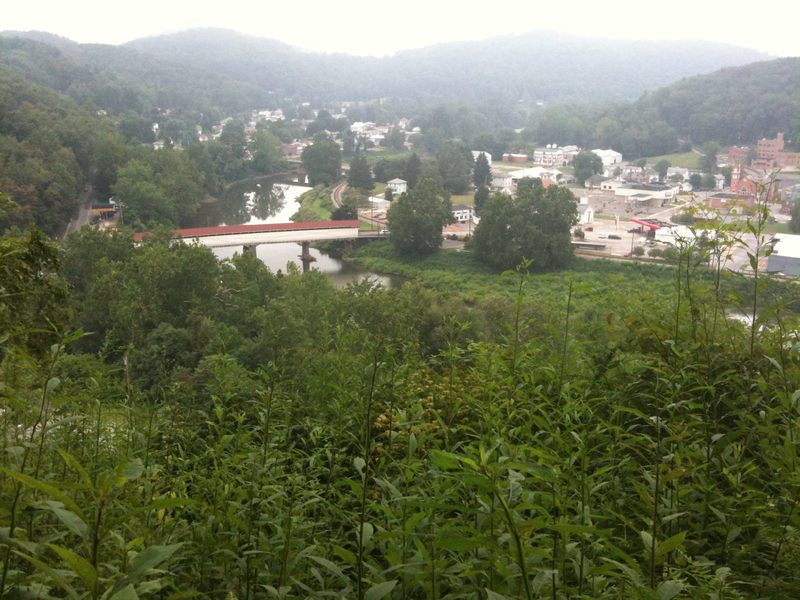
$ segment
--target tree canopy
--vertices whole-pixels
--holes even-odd
[[[485,153],[481,152],[474,161],[473,176],[473,182],[476,187],[491,185],[491,169]]]
[[[340,147],[332,140],[325,137],[319,137],[310,145],[303,149],[301,159],[309,179],[309,183],[313,186],[320,185],[330,185],[341,176],[342,154]]]
[[[574,168],[576,181],[580,185],[584,185],[586,180],[595,174],[601,173],[603,168],[602,159],[596,154],[589,151],[581,151],[572,159],[572,165]]]
[[[374,188],[374,184],[371,171],[366,159],[363,155],[359,154],[351,160],[348,176],[348,185],[368,192]]]
[[[440,147],[436,155],[439,172],[442,178],[443,186],[449,193],[460,194],[466,192],[470,187],[472,169],[474,164],[471,152],[463,142],[447,141]]]
[[[476,254],[480,260],[497,269],[510,269],[521,263],[525,259],[532,260],[534,270],[552,270],[566,267],[573,255],[571,240],[571,229],[577,220],[577,207],[574,196],[568,188],[553,185],[546,188],[538,184],[532,187],[519,190],[515,198],[499,192],[492,194],[481,212],[481,220],[475,230],[472,243]]]
[[[442,245],[442,228],[447,224],[453,222],[452,207],[449,197],[435,182],[429,179],[422,179],[414,189],[408,191],[393,201],[388,213],[388,219],[392,244],[398,253],[409,256],[422,256],[432,253]]]

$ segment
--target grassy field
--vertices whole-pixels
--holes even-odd
[[[371,149],[366,152],[365,155],[369,164],[373,164],[380,159],[406,158],[413,154],[407,150],[398,150],[381,148],[379,149]]]
[[[292,216],[292,221],[309,221],[326,220],[330,219],[333,208],[330,198],[331,189],[323,186],[318,186],[301,195],[298,199],[302,207]]]
[[[771,223],[767,225],[766,229],[768,233],[779,234],[790,234],[792,233],[789,227],[789,223]]]
[[[474,206],[474,194],[470,193],[464,194],[455,194],[451,195],[451,202],[453,205],[458,204],[463,204],[469,206]]]
[[[573,285],[573,303],[576,309],[585,316],[620,314],[639,314],[647,306],[672,301],[675,295],[676,267],[666,263],[630,262],[575,257],[569,268],[558,272],[531,273],[526,284],[526,299],[542,306],[562,305]],[[375,272],[398,275],[420,282],[425,286],[445,293],[457,295],[474,305],[496,302],[512,301],[518,290],[519,279],[512,272],[503,274],[486,267],[468,250],[441,250],[420,260],[395,256],[390,241],[375,241],[360,247],[351,256],[351,260]],[[723,276],[722,287],[723,293],[733,307],[748,294],[752,283],[749,279],[727,271]],[[765,298],[794,297],[797,293],[793,286],[775,280],[769,282],[762,291]],[[710,286],[711,274],[701,268],[696,273],[695,286],[703,281]]]
[[[517,291],[517,278],[502,275],[479,262],[470,251],[443,250],[422,259],[406,259],[395,256],[390,243],[381,241],[368,244],[358,249],[351,257],[354,261],[376,272],[395,274],[421,281],[425,285],[443,292],[457,293],[472,301],[480,301],[495,297],[513,298]],[[608,308],[621,298],[635,298],[638,304],[646,296],[670,295],[673,283],[674,269],[670,266],[574,258],[571,268],[560,272],[532,274],[530,280],[530,288],[532,296],[548,301],[560,298],[565,295],[571,282],[584,294],[587,302],[596,306],[602,304]]]
[[[648,164],[654,164],[661,160],[668,160],[673,167],[696,169],[700,168],[700,161],[703,155],[693,152],[688,152],[684,153],[677,153],[651,157],[647,157]]]

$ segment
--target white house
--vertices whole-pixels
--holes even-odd
[[[486,151],[472,151],[473,161],[477,161],[478,157],[483,153],[490,167],[492,164],[492,154]]]
[[[491,185],[493,189],[510,193],[513,191],[513,179],[510,173],[499,171],[492,171],[492,180]]]
[[[387,182],[387,188],[391,189],[394,196],[397,196],[406,192],[407,190],[407,183],[404,179],[396,178]]]
[[[461,223],[470,221],[474,215],[474,210],[472,207],[462,204],[454,204],[452,207],[452,214],[456,221]]]
[[[618,164],[622,162],[622,154],[612,149],[595,149],[590,151],[600,157],[604,166],[608,166]]]

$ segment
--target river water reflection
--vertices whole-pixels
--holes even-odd
[[[307,186],[278,183],[269,178],[257,178],[232,185],[226,192],[223,199],[203,206],[194,221],[187,226],[213,226],[220,225],[288,223],[300,207],[297,198],[311,188]],[[311,267],[324,273],[334,286],[340,287],[369,278],[387,288],[399,285],[403,279],[374,273],[332,257],[312,247],[311,254],[317,259]],[[301,246],[295,243],[263,244],[257,247],[257,255],[274,273],[287,271],[287,263],[292,262],[301,270],[300,258]],[[212,249],[217,257],[225,259],[243,251],[241,246]]]

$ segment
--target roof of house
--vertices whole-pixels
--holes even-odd
[[[452,210],[455,211],[472,210],[472,207],[468,206],[464,204],[456,204],[452,205]]]
[[[390,184],[404,184],[408,183],[404,180],[399,178],[395,178],[393,179],[388,181],[387,183]]]
[[[221,235],[274,232],[327,229],[359,228],[359,220],[340,220],[338,221],[313,221],[267,224],[252,224],[230,225],[177,229],[172,232],[172,237],[188,239]],[[152,237],[152,232],[138,232],[133,235],[134,242],[139,242],[148,237]]]
[[[800,235],[782,234],[778,234],[774,236],[775,243],[773,253],[782,256],[794,258],[800,258]]]

